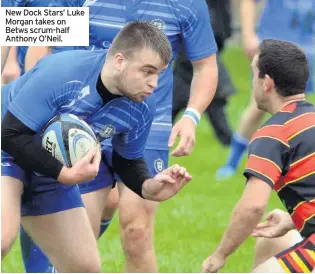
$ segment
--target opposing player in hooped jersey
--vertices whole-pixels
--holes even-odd
[[[307,83],[306,92],[309,93],[315,91],[314,82],[315,73],[314,69],[315,55],[315,0],[268,0],[264,1],[264,8],[256,29],[256,9],[255,4],[261,0],[241,0],[241,8],[242,36],[245,53],[251,61],[258,48],[259,42],[265,39],[278,39],[295,43],[301,47],[307,55],[310,67],[310,77]],[[252,136],[259,126],[264,116],[264,112],[258,109],[253,99],[252,99],[240,118],[240,123],[237,131],[233,136],[229,155],[226,164],[217,171],[217,179],[223,179],[229,178],[235,174]]]
[[[228,226],[219,245],[203,263],[203,272],[212,272],[217,273],[224,265],[227,259],[251,234],[256,237],[263,237],[265,244],[256,249],[256,256],[265,257],[255,261],[253,272],[266,273],[309,273],[315,271],[315,106],[305,100],[305,92],[310,71],[306,54],[293,43],[278,40],[266,39],[260,44],[258,52],[254,57],[252,62],[254,98],[259,109],[271,113],[272,117],[254,134],[249,146],[249,157],[244,173],[247,180],[242,196],[234,209]],[[270,195],[274,188],[286,209],[287,213],[272,212],[268,217],[266,222],[258,225],[266,209]],[[292,247],[292,240],[284,238],[283,250],[277,251],[277,244],[280,238],[295,228],[304,238]]]
[[[88,122],[101,141],[112,134],[113,150],[113,168],[127,186],[143,198],[159,201],[165,200],[176,194],[191,178],[184,168],[175,165],[152,178],[147,169],[143,156],[146,141],[155,111],[155,96],[148,97],[156,87],[159,73],[166,69],[171,58],[171,48],[164,34],[154,24],[142,22],[134,22],[128,24],[119,32],[107,54],[103,51],[71,51],[47,57],[38,62],[32,70],[2,88],[2,124],[1,128],[2,154],[1,162],[2,172],[1,190],[2,208],[2,240],[1,244],[2,258],[7,254],[18,233],[21,214],[23,226],[49,258],[59,272],[100,272],[100,261],[94,236],[76,184],[90,180],[98,174],[109,175],[107,162],[101,161],[100,151],[97,146],[71,168],[62,165],[38,143],[38,134],[49,120],[60,113],[72,113]],[[113,181],[105,179],[108,183],[107,193],[112,186]],[[114,128],[110,135],[104,133],[108,127]],[[33,170],[46,176],[34,176]]]
[[[153,176],[168,166],[169,152],[177,136],[181,136],[179,144],[172,152],[172,156],[183,156],[191,154],[195,141],[195,131],[201,115],[210,103],[214,95],[217,84],[216,46],[210,22],[207,6],[204,0],[158,0],[150,1],[138,0],[134,1],[98,0],[60,0],[58,5],[75,7],[88,6],[90,14],[90,45],[86,47],[74,47],[74,49],[84,49],[88,50],[103,49],[108,49],[118,31],[128,22],[136,20],[150,21],[157,25],[167,36],[171,44],[173,52],[172,61],[177,56],[181,42],[184,46],[187,54],[193,65],[193,79],[191,85],[191,96],[186,110],[182,118],[172,127],[171,111],[172,105],[173,77],[172,66],[168,67],[159,77],[159,85],[155,92],[157,103],[157,109],[149,135],[144,157]],[[119,215],[120,233],[126,261],[124,272],[157,272],[158,270],[154,248],[154,221],[158,204],[150,201],[145,201],[136,196],[127,188],[123,188],[123,184],[118,184],[119,192]],[[115,207],[118,202],[115,189],[111,192],[112,202],[108,205],[95,202],[101,200],[106,182],[96,179],[89,184],[80,187],[83,200],[89,210],[90,219],[93,224],[97,237],[105,230],[112,217]],[[106,157],[110,161],[112,148],[110,142],[104,142],[103,147],[106,152]],[[56,52],[64,49],[57,47]],[[131,202],[134,207],[129,207]],[[102,214],[104,206],[106,207]]]

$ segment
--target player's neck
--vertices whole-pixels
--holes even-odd
[[[275,100],[275,104],[274,105],[271,113],[274,114],[281,110],[282,109],[286,106],[295,102],[300,101],[304,101],[305,99],[305,94],[303,93],[304,94],[299,94],[291,96],[285,97],[280,97],[276,98],[279,100]]]
[[[112,68],[107,68],[109,67],[105,63],[101,71],[101,80],[104,86],[106,87],[109,92],[115,95],[122,95],[119,91],[117,84],[116,78],[114,76],[112,72]]]

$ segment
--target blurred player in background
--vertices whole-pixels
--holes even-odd
[[[62,113],[72,113],[85,120],[93,129],[100,141],[110,137],[108,131],[104,132],[104,127],[111,125],[115,130],[111,132],[113,143],[113,169],[122,179],[125,184],[142,198],[157,201],[162,201],[175,195],[191,178],[185,169],[176,165],[153,177],[149,173],[143,157],[146,142],[155,111],[155,96],[150,96],[157,85],[159,73],[167,67],[172,55],[170,44],[162,32],[151,23],[133,22],[126,25],[116,37],[109,51],[71,51],[47,57],[38,62],[35,68],[2,88],[2,124],[1,128],[2,154],[1,161],[2,173],[1,190],[2,208],[2,240],[1,244],[2,258],[6,255],[13,243],[17,234],[21,215],[23,226],[45,252],[59,272],[100,272],[100,261],[94,236],[76,184],[88,181],[96,177],[107,184],[106,189],[107,195],[114,182],[106,162],[101,162],[101,154],[98,147],[94,148],[71,168],[65,167],[37,142],[38,134],[51,118]],[[147,74],[143,70],[149,67],[153,73]],[[75,59],[81,66],[72,64]],[[44,175],[35,175],[31,171]],[[80,237],[80,241],[72,240]]]
[[[315,0],[305,0],[301,1],[295,0],[267,0],[266,4],[259,22],[257,34],[255,31],[255,21],[256,17],[255,6],[255,0],[241,0],[241,13],[242,35],[245,52],[249,59],[252,59],[258,48],[259,42],[268,38],[277,39],[294,42],[300,46],[306,52],[310,66],[310,78],[307,85],[306,92],[311,92],[315,89],[313,83],[314,71],[315,37],[314,33],[315,27]],[[259,126],[264,115],[264,112],[258,109],[253,99],[250,104],[243,114],[240,121],[238,132],[233,135],[230,153],[226,165],[220,168],[217,172],[217,179],[225,179],[235,174],[236,170],[254,132]]]
[[[11,47],[4,69],[2,73],[2,84],[6,84],[14,80],[21,75],[32,68],[39,59],[49,54],[50,52],[49,48],[45,47],[35,46],[33,47],[20,46],[16,47]]]
[[[212,125],[216,136],[220,143],[226,146],[229,146],[232,138],[232,132],[224,109],[227,103],[228,97],[235,93],[235,89],[228,73],[219,55],[217,58],[218,68],[219,72],[218,85],[214,98],[206,110],[208,118]],[[190,85],[192,81],[193,73],[193,69],[191,63],[187,58],[183,48],[180,52],[176,60],[176,65],[174,71],[174,90],[172,116],[173,120],[182,109],[186,108],[189,99],[190,89]],[[219,53],[223,52],[225,43],[231,34],[231,21],[230,0],[208,0],[207,3],[209,11],[213,30]]]
[[[9,46],[8,48],[2,47],[3,55],[1,59],[2,65],[2,84],[6,84],[12,81],[33,67],[35,64],[33,60],[35,60],[35,62],[40,59],[40,58],[49,54],[49,49],[46,47],[36,47],[31,53],[27,54],[29,47],[25,46],[20,46],[11,48],[7,54]],[[1,7],[43,7],[48,6],[51,1],[49,0],[1,0]],[[8,58],[5,58],[6,53]]]
[[[188,109],[183,116],[172,129],[172,107],[173,73],[171,64],[160,76],[158,88],[154,91],[157,104],[156,113],[149,136],[144,157],[152,176],[163,170],[168,166],[169,150],[174,144],[176,137],[180,136],[180,143],[171,154],[175,156],[184,156],[190,154],[195,142],[195,131],[201,115],[208,106],[214,95],[217,84],[216,44],[212,32],[207,6],[204,0],[186,0],[178,2],[173,0],[120,2],[112,0],[85,1],[81,0],[61,0],[60,2],[56,1],[56,5],[77,7],[88,6],[90,11],[90,47],[78,47],[56,48],[55,52],[72,49],[83,49],[88,50],[103,49],[107,50],[118,32],[127,22],[139,20],[154,22],[165,33],[171,44],[173,52],[172,61],[178,53],[180,44],[184,44],[187,54],[193,65],[194,72]],[[153,244],[154,238],[154,220],[157,209],[158,203],[144,200],[140,198],[127,188],[123,188],[123,184],[119,184],[119,210],[121,241],[126,259],[125,272],[158,272]],[[82,198],[87,209],[96,237],[100,236],[107,228],[115,212],[118,198],[117,188],[113,190],[109,199],[113,205],[105,205],[103,197],[106,192],[107,181],[95,180],[89,184],[80,187]],[[112,147],[109,141],[102,143],[102,151],[110,164]],[[33,253],[29,257],[31,262],[38,261],[34,246],[26,244]],[[153,72],[147,67],[143,72],[149,75]],[[43,270],[37,269],[38,273]]]
[[[241,198],[235,207],[229,224],[220,244],[213,254],[203,262],[203,272],[217,272],[224,266],[228,256],[234,252],[251,234],[255,236],[264,235],[263,230],[264,225],[258,225],[266,209],[271,191],[275,190],[290,215],[285,217],[280,217],[280,231],[272,229],[274,234],[268,236],[281,236],[295,228],[300,232],[303,240],[294,246],[290,248],[291,240],[287,241],[287,249],[278,254],[271,253],[268,260],[259,264],[252,272],[294,273],[311,272],[315,267],[315,143],[315,107],[305,100],[305,92],[310,72],[306,54],[293,43],[276,40],[266,39],[260,44],[258,52],[254,57],[252,62],[253,80],[253,95],[259,109],[268,112],[274,115],[254,134],[249,147],[249,158],[244,173],[247,180],[246,186]],[[273,248],[265,245],[265,252],[272,252]],[[275,211],[270,219],[275,218]]]

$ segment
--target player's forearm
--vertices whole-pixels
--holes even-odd
[[[151,178],[146,164],[143,158],[140,158],[132,160],[127,159],[122,156],[113,148],[112,157],[112,166],[114,170],[119,176],[124,184],[130,189],[141,197],[145,198],[142,193],[143,193],[143,185],[145,181]]]
[[[216,54],[208,57],[204,60],[196,61],[192,62],[193,64],[193,76],[191,86],[190,98],[189,100],[188,107],[195,108],[201,115],[205,111],[211,102],[215,94],[217,86],[218,78],[218,71],[216,59]]]
[[[1,74],[3,70],[7,60],[9,54],[10,48],[9,46],[2,46],[1,49]]]
[[[240,6],[241,24],[241,30],[243,39],[247,39],[245,38],[248,37],[256,35],[255,31],[256,19],[256,13],[255,0],[241,0]]]
[[[253,202],[243,201],[241,199],[234,209],[232,215],[230,222],[226,231],[216,252],[225,258],[235,251],[251,234],[259,222],[263,215],[265,210],[265,207],[257,205]]]

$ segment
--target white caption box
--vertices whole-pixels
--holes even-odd
[[[89,46],[89,7],[71,8],[58,7],[22,8],[6,8],[2,7],[0,10],[0,20],[1,26],[0,45],[5,46]]]

